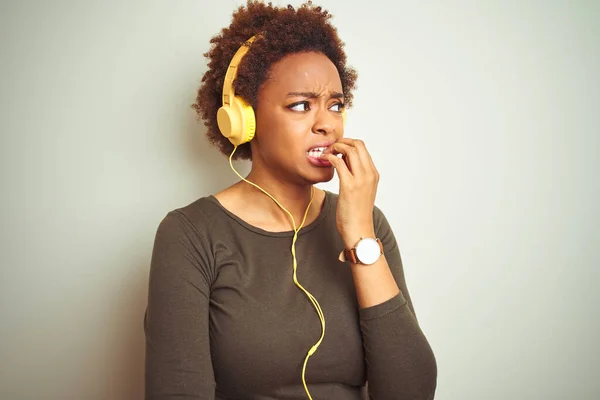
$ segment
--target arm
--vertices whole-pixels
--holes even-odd
[[[428,400],[434,398],[437,379],[437,367],[435,358],[430,346],[417,321],[406,283],[399,249],[392,231],[384,215],[376,208],[375,215],[376,234],[383,241],[385,253],[384,261],[400,290],[398,294],[379,304],[360,309],[360,321],[366,360],[370,399],[385,399]],[[358,266],[351,268],[362,268],[366,275],[370,266]]]
[[[215,386],[209,344],[208,319],[210,286],[212,280],[210,252],[204,241],[191,224],[183,215],[175,211],[168,214],[161,223],[156,234],[150,270],[148,302],[144,323],[146,343],[145,400],[188,400],[215,399]]]
[[[343,138],[338,140],[323,153],[322,158],[326,159],[336,168],[340,181],[340,190],[336,214],[336,224],[346,249],[352,248],[362,237],[375,238],[374,213],[374,205],[379,178],[379,174],[368,151],[362,141]],[[367,268],[357,265],[351,265],[359,305],[362,308],[376,306],[398,295],[400,290],[385,257],[381,257],[378,261]],[[335,154],[342,154],[342,159],[338,158]]]
[[[360,321],[367,368],[370,399],[433,400],[436,386],[437,368],[433,353],[417,322],[407,289],[399,250],[391,229],[384,215],[374,205],[379,175],[363,142],[359,140],[339,139],[321,156],[334,164],[340,180],[340,190],[336,215],[337,228],[347,248],[352,248],[361,237],[379,237],[382,241],[385,254],[375,263],[369,266],[354,264],[351,268],[360,309]],[[334,153],[342,153],[342,159],[337,158]]]

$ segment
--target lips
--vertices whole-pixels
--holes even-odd
[[[326,143],[320,143],[316,145],[309,148],[306,152],[307,158],[309,162],[313,165],[317,167],[331,167],[331,163],[327,160],[321,158],[321,156],[326,149],[334,143],[332,142],[328,142]]]
[[[309,157],[319,158],[327,148],[333,144],[333,142],[329,142],[325,143],[320,143],[316,145],[309,148],[306,153]]]

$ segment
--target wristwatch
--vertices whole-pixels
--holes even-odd
[[[353,248],[344,250],[340,256],[340,261],[348,261],[354,264],[359,264],[370,265],[376,262],[384,252],[383,245],[379,238],[361,238]]]

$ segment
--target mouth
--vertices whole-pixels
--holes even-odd
[[[328,147],[314,147],[310,149],[306,152],[307,155],[314,158],[320,158],[323,153],[327,148]]]
[[[314,166],[319,167],[330,167],[333,165],[329,161],[321,158],[322,155],[328,148],[333,142],[328,143],[322,143],[312,147],[307,150],[306,153],[308,161]]]
[[[334,142],[332,141],[328,141],[330,142],[325,142],[319,143],[314,146],[310,147],[306,152],[307,156],[319,159],[325,150],[331,146]]]

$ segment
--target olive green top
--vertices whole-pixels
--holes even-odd
[[[307,351],[320,338],[321,327],[318,315],[306,295],[293,283],[291,247],[293,232],[269,232],[250,225],[224,208],[213,195],[166,214],[157,231],[151,263],[148,305],[145,320],[146,344],[146,400],[253,399],[307,399],[302,383],[302,367]],[[383,244],[386,258],[401,291],[399,295],[378,306],[359,309],[350,266],[337,258],[344,245],[336,228],[335,215],[338,195],[327,191],[322,209],[316,220],[301,230],[297,239],[298,280],[319,302],[324,312],[326,328],[324,341],[308,362],[306,377],[313,400],[392,399],[420,400],[434,398],[437,376],[436,361],[428,342],[418,324],[406,284],[399,249],[387,220],[379,208],[374,209],[375,232]]]

